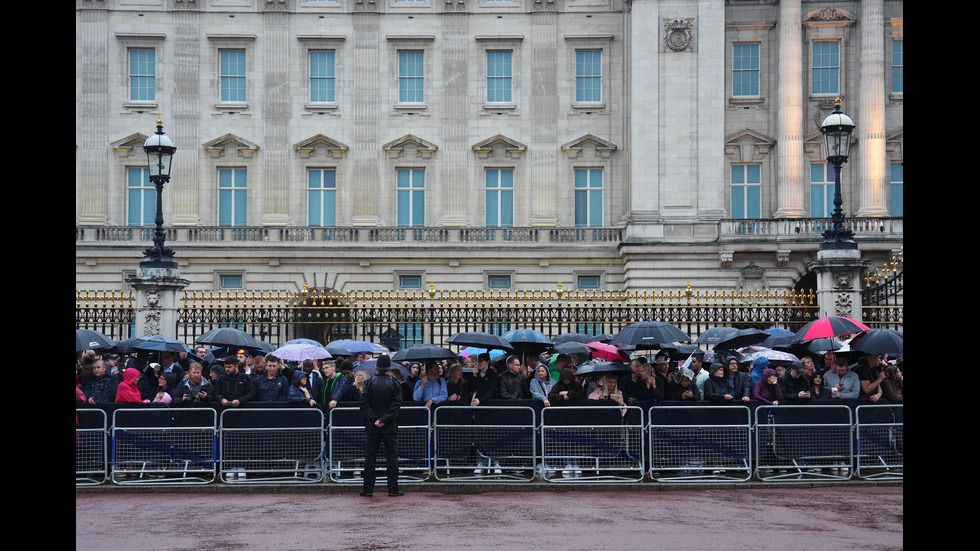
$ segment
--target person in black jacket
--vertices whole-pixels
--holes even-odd
[[[376,461],[380,443],[384,441],[386,457],[388,496],[404,496],[398,487],[399,457],[397,446],[398,415],[402,402],[402,390],[397,381],[388,375],[390,367],[390,358],[386,354],[378,357],[376,368],[379,374],[369,379],[360,395],[359,407],[365,418],[366,439],[365,456],[365,464],[361,496],[372,497],[376,478]]]
[[[237,356],[232,355],[224,358],[225,375],[220,378],[214,386],[214,397],[216,402],[227,407],[236,407],[255,399],[256,393],[252,378],[239,370],[239,362]]]

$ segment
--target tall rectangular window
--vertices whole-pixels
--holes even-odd
[[[220,98],[222,102],[246,102],[246,52],[243,48],[233,50],[220,50],[220,67],[219,72],[221,93]]]
[[[329,227],[336,226],[336,169],[308,169],[308,225]]]
[[[890,163],[890,212],[891,216],[900,217],[904,217],[904,181],[903,170],[904,168],[902,163]]]
[[[247,168],[221,168],[219,172],[218,215],[220,226],[245,226],[247,222]]]
[[[485,176],[486,222],[487,227],[513,227],[513,169],[487,169]]]
[[[735,219],[756,219],[761,218],[761,165],[757,164],[731,165],[731,216]]]
[[[839,53],[840,41],[812,41],[811,84],[812,94],[838,94],[840,65]]]
[[[399,103],[424,103],[424,51],[398,51],[398,60]]]
[[[397,226],[425,226],[425,169],[397,169]]]
[[[579,275],[577,278],[577,288],[580,290],[600,290],[601,277],[597,275]],[[578,322],[576,329],[577,332],[590,335],[598,335],[603,332],[601,323]]]
[[[491,323],[487,324],[487,332],[499,336],[511,330],[511,324],[503,322],[509,315],[505,309],[496,309],[489,313],[489,319],[502,321],[497,323]],[[505,290],[511,288],[511,275],[488,275],[487,285],[490,290]]]
[[[732,65],[733,77],[733,97],[756,97],[760,95],[760,72],[759,43],[748,43],[746,44],[733,44],[733,61]]]
[[[601,84],[602,80],[602,50],[577,50],[576,55],[576,102],[602,102]]]
[[[127,222],[129,226],[155,226],[155,211],[156,191],[154,186],[149,179],[149,169],[145,167],[127,168]]]
[[[512,102],[512,57],[513,51],[487,51],[487,102],[492,103],[508,103]]]
[[[811,163],[810,183],[811,197],[811,216],[815,218],[831,217],[833,212],[834,206],[833,202],[835,190],[834,173],[833,166],[829,163]]]
[[[398,324],[398,332],[401,336],[400,341],[401,348],[406,348],[423,342],[424,337],[422,319],[415,323],[407,322]],[[398,288],[404,290],[417,290],[422,289],[422,275],[398,275],[399,284]],[[410,316],[399,314],[400,319],[412,319],[408,317]],[[407,310],[404,314],[408,314]]]
[[[892,93],[903,93],[904,85],[904,52],[902,39],[893,39],[892,44]]]
[[[332,103],[336,101],[335,92],[336,88],[335,59],[335,51],[309,51],[310,73],[310,103]]]
[[[603,225],[603,203],[602,199],[603,189],[603,169],[575,169],[574,195],[575,211],[575,225],[579,227],[597,227]]]
[[[151,48],[146,49],[140,48],[129,49],[129,67],[130,101],[155,101],[155,50]]]

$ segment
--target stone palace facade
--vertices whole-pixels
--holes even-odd
[[[844,210],[868,267],[882,265],[901,249],[903,241],[903,1],[689,0],[76,0],[76,289],[124,289],[152,239],[155,199],[142,146],[159,119],[178,148],[163,199],[167,240],[191,289],[449,289],[650,289],[789,289],[815,286],[811,269],[833,206],[834,180],[819,128],[837,97],[856,125],[850,159],[842,173]]]

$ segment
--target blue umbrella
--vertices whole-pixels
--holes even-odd
[[[346,339],[340,339],[342,340],[331,341],[327,346],[329,351],[329,346],[338,346],[343,349],[347,350],[351,354],[360,354],[365,352],[380,353],[384,353],[388,350],[379,345],[365,341]]]
[[[294,344],[306,344],[324,347],[322,343],[311,339],[305,338],[296,338],[298,339],[293,339],[282,344],[284,346]]]
[[[493,349],[470,347],[468,347],[459,352],[459,356],[465,356],[478,355],[484,353],[488,353],[491,359],[494,359],[507,354],[509,352],[499,349]]]
[[[539,353],[546,350],[554,345],[553,341],[546,335],[539,331],[528,329],[519,329],[502,334],[502,337],[509,342],[515,350],[521,354],[529,354]]]

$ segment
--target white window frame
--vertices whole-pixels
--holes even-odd
[[[573,170],[572,189],[573,187],[573,220],[575,227],[579,228],[602,227],[604,223],[606,203],[605,199],[606,181],[606,172],[605,167],[585,166],[575,166]],[[579,191],[585,191],[586,202],[585,211],[586,223],[580,226],[578,222],[577,197]],[[593,207],[592,200],[593,194],[592,192],[598,190],[601,203],[599,210],[602,220],[597,224],[593,223],[592,216]],[[579,171],[585,171],[587,178],[587,184],[585,188],[580,188],[575,185]],[[601,173],[602,185],[597,188],[591,186],[595,170]]]
[[[759,41],[737,41],[731,43],[731,75],[732,79],[731,90],[731,97],[736,100],[755,99],[762,97],[762,43]],[[736,69],[735,63],[736,57],[736,49],[743,46],[756,46],[756,67],[751,69],[741,68]],[[740,94],[736,92],[735,76],[739,74],[745,74],[748,73],[754,73],[755,77],[755,85],[757,89],[755,94]]]
[[[732,219],[753,219],[762,218],[762,207],[763,203],[762,196],[762,180],[763,176],[761,163],[731,163],[729,170],[729,183],[731,199],[730,211]],[[739,190],[743,198],[743,206],[747,206],[749,202],[748,192],[750,188],[757,188],[759,197],[757,206],[759,211],[759,217],[748,217],[745,212],[741,213],[735,213],[734,197],[737,189]],[[758,167],[759,175],[759,182],[748,182],[748,175],[750,166]],[[742,174],[742,182],[735,183],[735,171],[740,170]]]
[[[336,167],[307,167],[307,225],[313,227],[337,227],[338,173]],[[311,218],[311,209],[314,204],[312,197],[316,193],[320,199],[318,201],[320,213],[319,218],[319,223],[314,224]],[[327,210],[325,203],[325,198],[329,196],[333,196],[331,218],[333,218],[333,224],[324,224],[325,215],[324,214]],[[324,187],[324,174],[329,172],[333,174],[333,188]],[[316,188],[310,187],[311,178],[314,173],[318,173],[318,179],[321,187]]]
[[[135,167],[130,166],[126,168],[126,220],[127,226],[137,226],[146,227],[155,225],[155,218],[156,188],[149,179],[149,168],[141,166]],[[131,216],[134,206],[131,200],[133,191],[137,191],[140,198],[139,213],[140,211],[140,223],[134,225],[131,221]],[[140,171],[143,177],[141,180],[144,184],[137,187],[130,186],[132,171]],[[147,212],[146,207],[146,201],[150,202],[149,217],[145,216]]]
[[[570,106],[573,113],[579,111],[589,113],[606,111],[608,104],[607,98],[613,97],[611,86],[618,78],[611,73],[612,44],[613,34],[567,34],[565,36],[567,52],[568,74],[570,78]],[[578,80],[578,53],[582,51],[598,51],[600,56],[599,66],[601,71],[598,76],[600,100],[580,101],[577,96]],[[596,78],[586,74],[585,78]]]
[[[424,227],[426,216],[426,187],[427,171],[425,167],[412,167],[404,166],[395,168],[395,182],[396,196],[395,200],[396,210],[396,225],[399,227]],[[402,191],[407,192],[408,200],[407,224],[401,224],[401,217],[400,202],[398,198]],[[416,201],[418,197],[421,197],[422,203],[422,218],[421,223],[415,219]],[[403,170],[409,175],[409,186],[406,188],[399,187],[399,180]],[[422,179],[422,183],[421,187],[415,187],[417,171],[421,171]],[[416,193],[421,191],[421,196]]]
[[[118,55],[120,56],[119,89],[126,91],[121,98],[123,108],[138,112],[157,108],[163,92],[162,85],[166,77],[165,72],[167,68],[166,62],[166,35],[154,33],[116,33],[116,37],[119,41],[120,48]],[[130,69],[130,50],[154,50],[154,100],[132,100],[131,74]]]
[[[484,210],[484,217],[487,227],[495,227],[502,228],[513,227],[515,218],[514,205],[516,183],[515,178],[516,176],[514,167],[485,167],[484,172],[484,188],[485,192],[484,195],[486,202]],[[504,224],[502,221],[502,214],[504,211],[502,205],[504,193],[509,191],[511,197],[510,212],[511,224]],[[488,218],[489,204],[489,197],[494,194],[497,207],[497,220],[495,224],[491,224]],[[509,171],[511,176],[511,188],[506,188],[502,187],[502,180],[501,176],[503,171]],[[496,172],[496,187],[491,187],[489,184],[490,177],[492,172]]]
[[[328,49],[307,49],[308,67],[309,104],[314,105],[336,105],[337,101],[337,54],[336,50]],[[330,62],[325,66],[329,66],[332,71],[333,75],[313,75],[313,66],[314,56],[318,56],[322,54],[328,56]],[[322,82],[330,84],[329,92],[331,92],[333,96],[322,100],[313,98],[314,90],[314,83]]]
[[[244,166],[222,166],[217,168],[217,200],[215,204],[217,208],[217,217],[218,225],[222,227],[242,227],[247,226],[248,220],[248,167]],[[221,190],[228,189],[232,190],[230,207],[231,221],[229,224],[221,224],[221,211],[222,207]],[[245,202],[245,220],[239,221],[236,216],[237,197],[239,194],[233,192],[244,190]],[[232,184],[230,188],[225,188],[221,187],[221,179],[222,171],[231,171],[231,180]],[[245,181],[245,186],[241,187],[236,187],[235,182],[239,179],[240,171],[244,171]]]
[[[255,56],[254,47],[255,35],[209,35],[207,37],[211,45],[213,74],[213,96],[215,100],[213,107],[216,111],[248,111],[251,99],[255,97],[253,91],[256,84],[253,71]],[[229,75],[234,78],[244,78],[244,91],[245,97],[244,101],[227,101],[222,99],[222,51],[232,51],[239,50],[244,51],[244,77]]]

